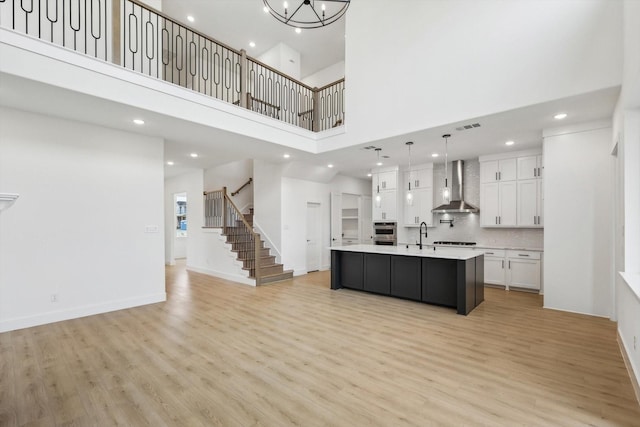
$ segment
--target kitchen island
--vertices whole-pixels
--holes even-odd
[[[418,301],[449,307],[456,308],[458,314],[467,315],[484,300],[484,253],[472,250],[447,250],[447,248],[423,248],[399,246],[365,245],[353,245],[350,246],[331,247],[331,289],[347,288]]]

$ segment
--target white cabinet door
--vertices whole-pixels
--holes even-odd
[[[499,184],[500,190],[500,208],[498,225],[503,226],[515,226],[517,223],[517,181],[510,181],[508,182],[502,182]]]
[[[508,258],[508,282],[510,287],[515,287],[540,290],[540,261],[538,260]]]
[[[517,197],[518,201],[517,206],[517,214],[518,218],[517,223],[520,226],[525,226],[536,227],[538,222],[538,179],[530,179],[518,181],[518,186]]]
[[[433,208],[433,192],[432,188],[425,188],[423,189],[419,189],[413,192],[413,196],[414,200],[412,205],[410,206],[405,203],[404,208],[404,225],[407,227],[418,227],[423,221],[429,226],[433,226],[433,215],[431,211]]]
[[[514,287],[539,290],[541,281],[540,252],[524,251],[507,251],[507,286]]]
[[[509,181],[516,180],[517,176],[517,158],[507,159],[488,161],[481,162],[481,183],[488,183],[502,181]]]
[[[433,188],[433,169],[418,169],[412,172],[412,187],[415,187],[416,189],[425,188]]]
[[[543,192],[544,188],[543,183],[543,179],[537,179],[537,193],[538,201],[537,199],[538,215],[538,225],[542,227],[544,224],[544,194]]]
[[[505,257],[496,257],[490,256],[485,253],[484,260],[484,282],[488,284],[492,284],[496,285],[505,286],[506,281],[505,274]]]
[[[387,172],[380,172],[379,175],[380,190],[391,190],[397,188],[397,171],[389,171]],[[377,181],[373,181],[376,182],[377,186]]]
[[[491,183],[487,184],[481,184],[480,209],[481,226],[497,226],[500,213],[500,191],[498,183]]]
[[[387,221],[392,221],[397,220],[397,191],[380,191],[379,195],[381,199],[380,207],[377,207],[375,201],[377,195],[374,191],[373,208],[373,220],[376,221],[384,220]]]
[[[537,178],[538,174],[539,160],[540,156],[527,156],[525,157],[519,157],[517,160],[517,172],[518,180],[528,179],[532,179]]]

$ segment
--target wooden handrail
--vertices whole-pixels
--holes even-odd
[[[239,188],[234,192],[231,193],[231,195],[232,197],[236,195],[243,189],[247,186],[252,183],[253,180],[252,177],[250,177],[247,182],[246,182]]]

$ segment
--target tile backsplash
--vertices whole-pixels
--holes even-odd
[[[434,226],[428,229],[427,243],[440,240],[449,241],[470,241],[491,246],[520,247],[535,249],[543,249],[543,229],[512,228],[498,229],[480,227],[480,214],[458,213],[454,214],[434,214]],[[480,167],[478,159],[465,160],[464,171],[464,200],[482,210],[480,203]],[[441,195],[444,184],[444,164],[434,164],[433,176],[434,182],[434,207],[442,204]],[[398,244],[414,244],[419,238],[417,228],[406,228],[399,224],[398,231]],[[453,219],[454,227],[438,222],[442,219]],[[449,168],[449,182],[451,182],[451,168]]]

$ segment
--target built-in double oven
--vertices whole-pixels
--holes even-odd
[[[373,236],[374,245],[382,245],[397,246],[397,226],[396,222],[374,222],[373,226],[374,232],[374,238]]]

